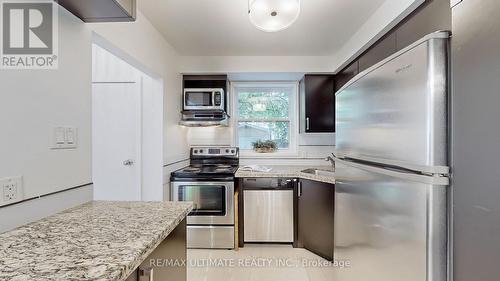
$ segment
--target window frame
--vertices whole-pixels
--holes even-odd
[[[299,107],[298,99],[299,87],[299,81],[246,81],[244,82],[231,82],[231,93],[233,93],[231,110],[232,118],[231,126],[234,128],[233,133],[233,146],[239,146],[239,137],[238,126],[239,122],[289,122],[289,145],[288,149],[279,149],[273,153],[258,153],[250,149],[244,149],[240,148],[240,157],[255,158],[298,157],[298,141]],[[239,89],[246,88],[259,88],[257,87],[270,88],[274,87],[285,88],[291,88],[289,103],[289,118],[256,119],[239,118],[239,103]]]

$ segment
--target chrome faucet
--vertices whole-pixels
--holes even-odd
[[[335,156],[332,152],[332,156],[329,156],[324,159],[326,161],[327,161],[331,162],[332,168],[335,169]]]

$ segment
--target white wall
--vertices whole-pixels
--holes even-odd
[[[181,103],[181,86],[182,88],[181,76],[179,72],[179,57],[176,52],[172,47],[139,10],[138,12],[137,21],[133,23],[105,24],[88,24],[98,36],[102,37],[108,42],[112,44],[123,52],[121,57],[127,57],[126,61],[143,71],[162,78],[164,83],[164,97],[163,101],[164,121],[163,119],[164,134],[163,161],[164,165],[163,172],[163,198],[168,199],[170,179],[170,172],[176,169],[171,167],[177,167],[180,160],[185,165],[185,160],[189,158],[187,135],[187,129],[178,125],[180,119]],[[136,60],[136,64],[132,63]]]
[[[92,200],[92,185],[87,186],[46,196],[6,207],[0,209],[0,233],[10,230],[14,228],[54,214],[61,211],[81,204]]]
[[[138,10],[137,21],[133,23],[104,24],[100,23],[92,24],[87,25],[96,33],[124,52],[124,54],[137,61],[139,65],[133,65],[139,68],[141,65],[147,68],[142,71],[151,71],[163,78],[164,84],[164,151],[163,159],[166,165],[189,157],[187,144],[186,129],[178,125],[180,119],[181,103],[181,76],[179,72],[179,57],[173,48],[155,28],[142,13]]]
[[[163,163],[169,168],[168,164],[188,158],[186,130],[178,125],[180,106],[181,77],[178,68],[178,55],[140,12],[136,23],[123,23],[85,24],[62,8],[59,8],[59,69],[54,71],[0,70],[0,124],[2,131],[0,142],[0,178],[22,175],[26,178],[24,182],[27,196],[35,196],[91,182],[91,52],[92,30],[119,48],[125,53],[162,77],[165,83],[164,104],[164,148]],[[79,189],[55,194],[0,209],[0,232],[4,231],[90,200],[92,196],[92,189],[88,186]],[[52,126],[67,126],[78,127],[79,145],[78,150],[49,150]],[[168,181],[163,183],[168,187]],[[165,181],[169,177],[164,175]]]
[[[159,78],[154,78],[126,62],[127,57],[123,58],[116,56],[113,52],[118,50],[103,38],[94,36],[93,55],[92,83],[106,83],[111,88],[116,88],[132,83],[137,84],[137,94],[141,107],[140,112],[142,124],[138,130],[139,144],[136,167],[142,170],[136,174],[141,178],[141,190],[140,197],[132,200],[155,201],[160,201],[164,199],[163,188],[163,158],[162,154],[163,146],[163,80]],[[124,189],[130,183],[122,182],[126,179],[115,178],[111,175],[102,174],[111,171],[116,171],[116,167],[107,167],[103,158],[112,155],[113,149],[109,149],[109,145],[105,145],[108,141],[96,135],[96,122],[103,121],[94,119],[93,128],[93,162],[94,198],[101,201],[95,194],[108,194],[103,197],[114,199],[116,190],[109,186],[110,183],[119,181]],[[116,109],[129,108],[130,106],[112,96],[110,101],[95,103],[98,96],[94,91],[93,95],[92,106],[95,114],[95,106],[104,105],[104,112],[111,112]],[[110,128],[102,128],[104,134],[110,133]],[[100,144],[100,148],[105,150],[98,152],[96,144]],[[122,161],[131,155],[123,156]],[[96,177],[101,174],[99,183]]]
[[[266,80],[281,80],[296,81],[302,78],[304,73],[310,73],[333,72],[332,61],[333,57],[311,56],[180,56],[180,72],[185,73],[193,74],[200,73],[220,73],[229,74],[230,79],[241,81],[251,81],[252,76],[261,81]],[[323,158],[333,151],[333,147],[330,142],[321,137],[312,137],[317,139],[313,146],[305,145],[299,145],[297,155],[293,157],[275,159],[271,161],[275,164],[312,164],[319,165],[324,163]],[[227,146],[236,145],[234,139],[234,125],[228,127],[210,128],[188,128],[188,140],[190,145],[195,146],[200,146],[223,145]],[[242,157],[240,162],[244,164],[256,161],[260,163],[270,163],[266,160],[261,158],[248,158]],[[229,98],[233,99],[232,93],[229,91]]]
[[[0,70],[0,127],[2,131],[0,141],[0,178],[23,175],[24,181],[24,198],[30,198],[49,193],[91,183],[91,98],[90,93],[91,83],[91,31],[63,8],[59,8],[59,68],[55,70]],[[87,187],[72,191],[60,193],[39,199],[0,208],[0,232],[44,216],[89,200],[92,196],[92,189]],[[50,150],[54,126],[78,127],[78,148],[73,150]],[[64,201],[64,193],[70,194]]]
[[[296,142],[297,144],[297,151],[296,155],[288,155],[286,156],[274,154],[264,154],[257,156],[248,156],[240,155],[240,163],[244,165],[260,163],[262,164],[305,165],[320,165],[329,164],[322,160],[334,151],[334,146],[331,144],[334,142],[332,134],[314,134],[305,141],[301,141],[305,138],[298,134],[299,128],[295,126],[296,131],[291,134],[297,136]],[[227,127],[194,127],[188,129],[188,141],[191,146],[238,146],[235,137],[235,131],[237,127],[233,118]],[[233,94],[229,91],[229,95],[231,100],[230,105],[234,100]],[[234,104],[232,107],[230,114],[234,117]],[[298,106],[296,106],[296,114],[299,114]],[[238,76],[233,74],[229,75],[232,77]],[[271,75],[270,72],[265,75]],[[249,75],[240,75],[246,77]],[[270,157],[273,159],[264,159]]]

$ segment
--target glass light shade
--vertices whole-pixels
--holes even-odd
[[[251,23],[261,30],[268,32],[274,32],[286,29],[296,21],[300,13],[300,0],[249,0],[249,16]]]

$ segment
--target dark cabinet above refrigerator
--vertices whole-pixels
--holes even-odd
[[[57,2],[63,7],[85,22],[126,22],[135,21],[136,17],[136,0],[58,0]]]
[[[306,74],[300,83],[300,95],[301,113],[300,122],[301,132],[308,133],[331,133],[335,132],[335,76],[330,74]]]
[[[367,69],[393,54],[401,50],[428,34],[441,30],[451,30],[451,17],[450,0],[427,0],[419,7],[364,52],[336,74],[336,92],[340,89],[359,73]]]

